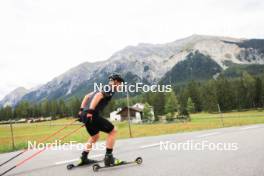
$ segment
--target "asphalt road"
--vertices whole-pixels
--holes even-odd
[[[95,173],[92,171],[92,167],[81,167],[68,171],[66,165],[78,159],[81,152],[75,149],[69,150],[55,150],[49,149],[17,168],[5,175],[28,176],[51,176],[56,175],[67,176],[85,176],[89,175],[102,176],[116,175],[125,176],[213,176],[264,176],[264,124],[250,126],[236,127],[218,129],[195,132],[182,133],[152,137],[145,137],[122,140],[118,140],[114,154],[118,158],[125,160],[132,160],[139,156],[143,158],[143,164],[139,166],[135,165],[123,166],[101,170]],[[36,151],[29,151],[15,160],[0,168],[0,173],[9,168],[19,161]],[[91,153],[92,158],[102,159],[104,155],[104,150],[96,150]],[[1,163],[17,153],[14,151],[13,153],[1,154],[0,159]]]

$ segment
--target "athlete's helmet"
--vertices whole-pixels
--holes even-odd
[[[113,73],[115,74],[112,74],[108,77],[110,81],[111,80],[116,80],[120,82],[124,82],[124,80],[119,74]]]

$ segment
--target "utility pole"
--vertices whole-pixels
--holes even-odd
[[[14,138],[13,129],[12,121],[10,118],[10,129],[11,133],[12,147],[13,151],[15,148]]]
[[[129,94],[127,89],[127,101],[128,115],[128,119],[129,133],[131,139],[132,137],[131,124],[130,112],[129,101]]]
[[[220,106],[221,105],[217,104],[220,115],[221,123],[222,123],[222,127],[224,127],[223,116],[223,115],[221,111]]]

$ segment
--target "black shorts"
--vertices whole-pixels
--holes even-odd
[[[110,133],[114,128],[114,125],[106,119],[98,115],[94,115],[92,119],[92,122],[87,124],[85,124],[86,129],[88,133],[92,136],[96,135],[97,134],[101,131],[106,133]],[[86,117],[86,114],[85,115]]]

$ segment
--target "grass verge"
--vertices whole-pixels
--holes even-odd
[[[28,141],[38,141],[53,133],[63,127],[63,125],[70,123],[74,119],[68,118],[57,120],[56,121],[35,123],[31,124],[14,124],[13,126],[15,145],[15,149],[12,148],[12,143],[10,129],[9,125],[0,125],[0,153],[10,152],[10,151],[22,149],[27,146]],[[191,121],[183,123],[165,123],[143,124],[132,124],[132,131],[133,137],[153,136],[183,132],[217,128],[222,128],[223,126],[219,114],[199,113],[191,115]],[[247,111],[245,112],[239,112],[223,113],[223,119],[224,127],[238,126],[264,123],[264,112],[260,111]],[[86,142],[88,135],[85,128],[82,129],[68,137],[61,142],[77,141],[75,142]],[[128,125],[127,122],[114,123],[118,130],[118,138],[120,139],[129,137]],[[81,124],[76,124],[68,127],[55,137],[46,142],[51,142],[59,138],[73,130],[77,128]],[[103,140],[105,139],[106,135],[102,133],[100,139]]]

